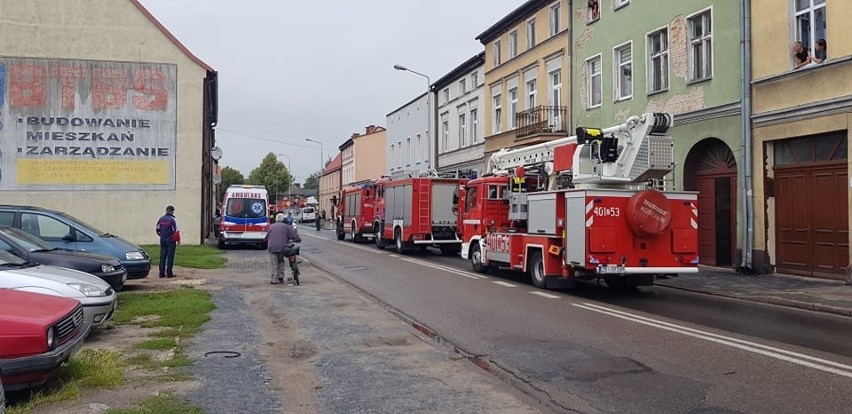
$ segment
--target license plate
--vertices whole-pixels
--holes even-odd
[[[622,266],[599,266],[595,269],[597,274],[610,275],[625,275],[625,268]]]

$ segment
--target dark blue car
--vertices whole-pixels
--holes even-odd
[[[38,207],[28,206],[0,205],[0,224],[19,228],[43,240],[52,246],[57,248],[101,254],[114,257],[119,260],[127,272],[127,279],[145,278],[149,274],[151,266],[150,259],[142,248],[126,240],[112,234],[97,229],[65,213]]]

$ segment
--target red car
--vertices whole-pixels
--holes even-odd
[[[43,384],[56,369],[78,351],[91,328],[89,324],[84,322],[83,309],[79,301],[63,297],[3,289],[0,289],[0,380],[7,391],[28,388]]]

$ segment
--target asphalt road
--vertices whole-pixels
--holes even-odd
[[[432,251],[403,256],[365,244],[335,241],[333,232],[302,228],[304,257],[434,330],[438,335],[471,355],[478,355],[487,366],[561,408],[583,412],[796,412],[845,413],[852,404],[852,319],[655,287],[621,293],[597,286],[584,286],[572,291],[546,291],[533,288],[526,276],[505,271],[482,275],[471,272],[469,264],[459,258],[442,257]]]

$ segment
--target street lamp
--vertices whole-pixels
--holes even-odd
[[[288,165],[287,166],[288,174],[291,178],[291,182],[293,177],[291,167],[291,160],[288,154],[280,153],[279,152],[278,156],[283,156],[287,158]],[[287,189],[288,199],[288,208],[291,201],[291,183],[288,183]],[[276,188],[276,206],[277,208],[278,199],[278,195],[277,186]]]
[[[320,148],[320,168],[318,173],[317,182],[317,201],[318,205],[317,209],[322,207],[319,203],[320,197],[320,193],[321,185],[320,187],[322,176],[322,172],[324,168],[323,161],[323,151],[324,153],[323,144],[319,141],[309,138],[305,138],[306,142],[311,142],[319,144]],[[320,219],[318,214],[316,220],[319,221]]]
[[[427,81],[427,106],[426,111],[427,125],[426,136],[428,141],[429,153],[426,161],[428,166],[432,166],[432,157],[434,156],[432,148],[432,126],[431,107],[430,103],[431,97],[431,81],[429,76],[410,69],[402,65],[396,64],[392,67],[397,70],[410,72],[425,78]]]

